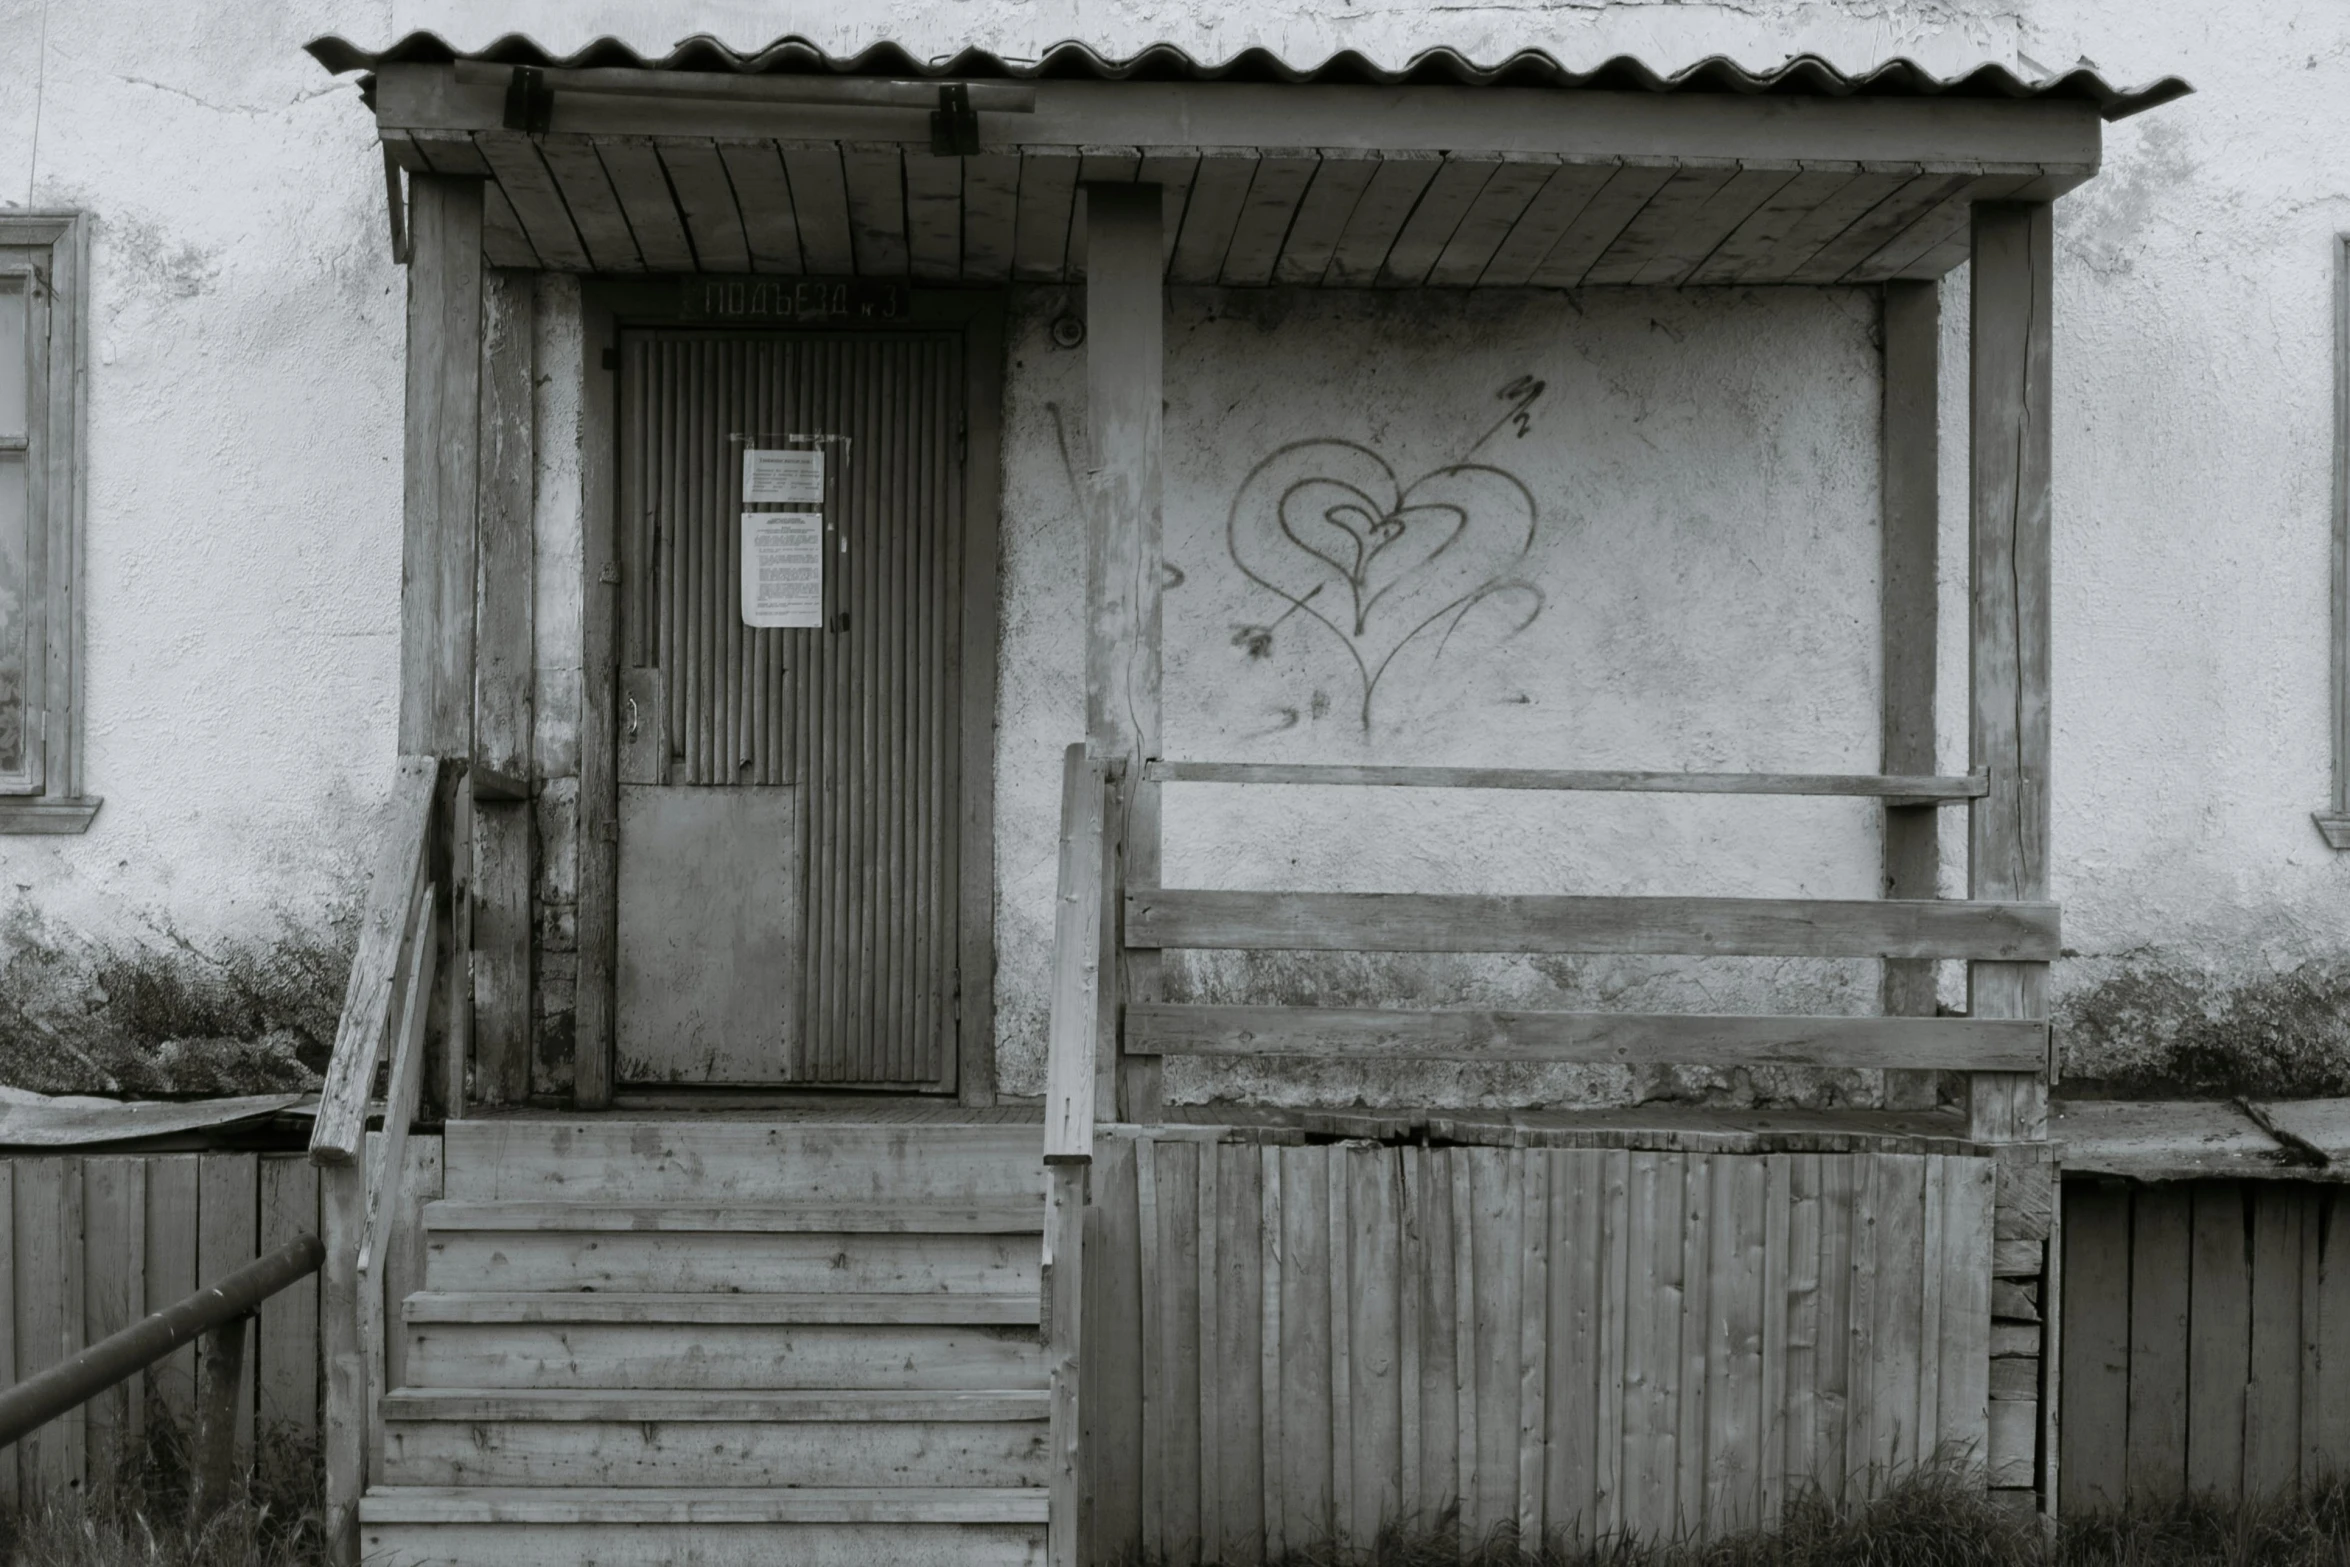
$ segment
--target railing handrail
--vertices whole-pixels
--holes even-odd
[[[1748,771],[1607,770],[1461,766],[1274,763],[1152,759],[1142,766],[1143,781],[1250,785],[1363,786],[1377,787],[1877,798],[1893,806],[1964,804],[1989,793],[1989,775],[1981,771],[1962,775],[1789,773]]]
[[[325,1166],[353,1164],[359,1158],[373,1083],[395,1018],[406,1011],[401,958],[415,932],[428,929],[430,904],[425,897],[431,824],[442,764],[437,758],[411,755],[399,758],[392,794],[385,810],[385,835],[369,885],[343,1011],[321,1092],[310,1147],[311,1162]]]
[[[213,1283],[0,1393],[0,1447],[4,1447],[161,1360],[210,1331],[249,1315],[264,1301],[321,1268],[326,1252],[318,1236],[304,1232]]]

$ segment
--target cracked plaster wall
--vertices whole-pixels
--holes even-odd
[[[351,83],[330,83],[297,47],[325,30],[375,43],[424,26],[471,45],[517,30],[562,47],[611,31],[652,52],[703,29],[747,46],[796,30],[844,50],[886,35],[929,53],[976,41],[1015,55],[1073,35],[1115,52],[1165,37],[1210,57],[1260,43],[1302,60],[1347,47],[1393,62],[1439,42],[1488,58],[1531,45],[1583,63],[1627,51],[1665,66],[1721,51],[1753,64],[1812,50],[1853,69],[1898,53],[1950,71],[1987,59],[2056,70],[2086,59],[2120,82],[2182,72],[2199,95],[2108,129],[2105,175],[2058,207],[2055,879],[2074,950],[2057,979],[2076,1074],[2195,1077],[2177,1041],[2276,1038],[2321,1087],[2344,1056],[2331,1042],[2350,874],[2307,821],[2324,799],[2332,236],[2350,226],[2349,15],[2329,7],[2050,0],[1968,3],[1494,4],[1332,0],[1235,6],[965,0],[849,10],[794,4],[296,3],[162,7],[123,0],[0,0],[0,202],[95,213],[87,598],[88,777],[109,802],[86,838],[0,840],[0,982],[14,1002],[45,984],[52,1017],[109,1005],[89,979],[104,962],[152,954],[181,977],[230,974],[241,952],[296,956],[339,946],[391,758],[396,708],[401,280],[384,244],[379,165]],[[1033,1087],[1037,989],[1024,941],[1043,927],[1050,858],[1035,823],[1037,748],[1075,727],[1068,644],[1040,629],[1068,559],[1007,557],[1003,883],[1007,1087]],[[1947,291],[1946,534],[1955,568],[1963,530],[1963,272]],[[1043,536],[1054,466],[1030,424],[1008,455],[1014,542]],[[1788,398],[1847,427],[1827,466],[1867,464],[1867,399],[1847,385],[1824,395],[1789,381]],[[1061,355],[1014,404],[1080,403],[1075,356]],[[1394,401],[1397,439],[1439,444],[1458,419]],[[1851,823],[1809,830],[1835,876],[1866,859]],[[1170,735],[1210,735],[1218,714],[1170,692]],[[542,516],[542,588],[560,598],[564,533]],[[542,700],[567,667],[542,593]],[[1227,617],[1203,615],[1199,660],[1229,650]],[[1945,674],[1964,667],[1956,600],[1945,611]],[[1945,759],[1962,754],[1962,714],[1945,703]],[[1823,1005],[1862,982],[1826,977]],[[1555,305],[1524,319],[1566,331]],[[1230,849],[1268,841],[1236,825]]]

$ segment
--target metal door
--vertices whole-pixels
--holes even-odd
[[[625,1084],[815,1084],[952,1089],[957,935],[959,579],[962,545],[962,340],[955,334],[639,332],[622,336],[620,829],[616,1081]],[[744,543],[755,518],[780,513],[807,527],[822,564],[804,607],[822,623],[808,630],[746,626]],[[815,489],[775,502],[745,501],[745,451],[821,453],[792,472]]]

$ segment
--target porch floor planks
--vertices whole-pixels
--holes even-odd
[[[1229,151],[1201,156],[1188,194],[1181,228],[1169,257],[1168,280],[1176,285],[1210,285],[1218,281],[1255,172],[1256,155]]]
[[[516,218],[541,262],[555,269],[585,271],[590,267],[590,254],[582,242],[569,209],[534,140],[520,132],[476,132],[474,142],[511,205]]]
[[[1011,277],[1017,281],[1058,281],[1065,275],[1068,241],[1072,226],[1080,157],[1078,148],[1026,149],[1020,165]]]
[[[910,267],[905,184],[900,151],[895,144],[843,142],[840,149],[855,267],[858,276],[901,278],[908,275]]]
[[[793,196],[805,271],[814,276],[842,276],[853,272],[856,266],[847,191],[840,150],[835,145],[783,145],[780,150]]]
[[[1424,282],[1481,192],[1502,164],[1496,159],[1448,154],[1422,189],[1418,200],[1396,235],[1377,274],[1376,285],[1385,288],[1416,288]]]
[[[643,263],[625,215],[592,143],[583,136],[546,136],[539,140],[538,150],[568,210],[590,263],[599,271],[626,272],[642,270]],[[491,187],[503,193],[503,182],[493,182]],[[485,210],[485,242],[490,223]]]
[[[1011,153],[984,153],[959,160],[962,179],[962,276],[974,282],[1004,282],[1011,277],[1018,212],[1018,191],[1021,159]]]
[[[1656,195],[1670,183],[1676,171],[1669,167],[1626,162],[1613,170],[1605,184],[1595,192],[1527,279],[1535,286],[1569,288],[1583,286],[1587,275]]]
[[[1287,285],[1316,285],[1324,278],[1357,208],[1382,164],[1377,157],[1335,149],[1324,149],[1277,255],[1271,281]]]
[[[1378,161],[1332,252],[1322,280],[1327,284],[1345,287],[1368,287],[1374,285],[1403,227],[1441,165],[1440,154],[1388,152]]]
[[[598,137],[595,147],[646,268],[658,272],[692,272],[698,264],[662,163],[652,139],[643,137]],[[526,231],[530,229],[529,214],[524,212]]]
[[[751,254],[741,211],[716,143],[700,138],[664,138],[659,145],[659,156],[692,244],[700,269],[707,272],[736,273],[751,271]]]
[[[1223,258],[1219,281],[1228,286],[1263,286],[1273,281],[1275,269],[1299,209],[1318,168],[1320,157],[1312,148],[1262,148]]]
[[[953,282],[960,279],[963,259],[963,159],[933,156],[909,150],[903,157],[905,223],[911,275],[918,281]]]
[[[1600,162],[1570,162],[1560,165],[1534,196],[1498,246],[1477,281],[1484,286],[1523,286],[1531,281],[1537,269],[1574,224],[1587,205],[1609,182],[1619,166],[1615,160]]]
[[[763,273],[799,274],[804,271],[796,211],[788,179],[778,149],[771,142],[720,141],[715,144],[739,208],[751,269]]]
[[[1424,278],[1425,287],[1466,288],[1477,283],[1526,212],[1561,167],[1554,159],[1504,164],[1497,168],[1468,206]]]
[[[1735,167],[1681,167],[1648,199],[1587,269],[1581,281],[1584,286],[1627,285],[1642,281],[1642,273],[1665,254],[1705,207],[1737,174]]]

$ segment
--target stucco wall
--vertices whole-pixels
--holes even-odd
[[[0,840],[0,1017],[20,1081],[115,1080],[171,1034],[318,1028],[393,746],[397,642],[401,278],[384,245],[380,168],[357,97],[296,51],[329,29],[372,43],[424,26],[472,44],[518,29],[561,44],[612,30],[655,52],[696,29],[748,44],[794,29],[845,50],[884,35],[939,54],[976,40],[1015,54],[1073,35],[1117,51],[1166,37],[1208,56],[1262,43],[1299,59],[1352,47],[1391,61],[1441,41],[1487,58],[1532,45],[1581,62],[1628,50],[1665,65],[1724,51],[1756,64],[1813,49],[1851,68],[1902,53],[1947,71],[1987,59],[2056,70],[2085,58],[2119,81],[2183,71],[2200,94],[2108,130],[2106,174],[2058,206],[2055,878],[2075,956],[2057,971],[2074,1071],[2350,1085],[2350,890],[2307,815],[2324,801],[2332,238],[2350,224],[2350,15],[2316,6],[1975,0],[1426,6],[1421,0],[1171,6],[1001,0],[854,10],[797,4],[153,4],[0,0],[0,202],[96,214],[87,595],[88,778],[109,803],[86,838]],[[1728,766],[1867,765],[1873,408],[1867,312],[1858,299],[1609,300],[1448,304],[1475,332],[1437,322],[1426,304],[1180,298],[1170,318],[1170,445],[1169,746],[1179,754],[1473,756]],[[1219,536],[1240,477],[1282,441],[1334,438],[1372,447],[1406,480],[1460,454],[1506,380],[1544,379],[1527,434],[1480,450],[1534,496],[1540,616],[1518,636],[1406,649],[1363,732],[1338,637],[1286,622],[1258,659],[1242,634],[1281,607],[1237,572]],[[1210,881],[1298,857],[1299,878],[1526,885],[1865,890],[1871,828],[1858,808],[1728,801],[1466,806],[1297,800],[1244,823],[1206,799],[1171,808],[1172,865]],[[1023,306],[1007,474],[1002,880],[1006,1086],[1033,1085],[1038,947],[1049,900],[1049,756],[1078,723],[1065,438],[1077,450],[1083,367],[1039,337],[1043,298]],[[1392,968],[1329,983],[1661,1005],[1696,995],[1681,969]],[[1713,1005],[1764,994],[1857,1008],[1866,976],[1725,967]],[[1947,289],[1946,539],[1962,537],[1963,272]],[[540,631],[548,679],[564,671],[563,524],[543,507]],[[1945,613],[1945,686],[1956,695],[1962,616]],[[1964,741],[1956,703],[1945,708],[1946,762]],[[561,775],[560,736],[541,735],[541,766]]]

